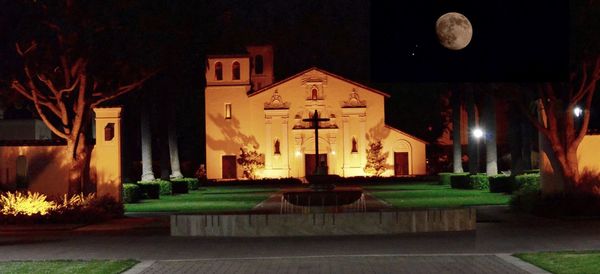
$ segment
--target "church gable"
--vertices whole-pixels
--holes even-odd
[[[250,93],[240,93],[235,86],[223,87],[211,93],[210,104],[207,103],[207,140],[219,145],[207,145],[207,166],[209,178],[225,178],[224,167],[231,167],[228,156],[233,159],[239,147],[249,142],[236,142],[238,136],[250,137],[257,151],[264,155],[264,169],[260,177],[303,177],[311,174],[316,168],[314,164],[317,160],[326,164],[327,173],[345,176],[366,176],[365,168],[369,144],[379,140],[384,144],[384,150],[391,155],[387,160],[387,165],[391,167],[383,176],[425,174],[425,143],[409,135],[386,126],[385,122],[384,99],[390,95],[334,74],[315,68],[311,68],[269,86]],[[229,121],[225,119],[209,119],[215,116],[212,112],[223,112],[221,104],[233,106],[234,111],[233,118]],[[315,124],[309,121],[316,116],[320,120],[317,124],[319,133],[317,138],[315,132]],[[237,177],[241,174],[238,166]],[[231,168],[231,174],[237,172]]]

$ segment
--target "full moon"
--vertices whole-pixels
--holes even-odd
[[[466,47],[470,43],[473,32],[472,26],[468,19],[462,14],[454,12],[450,12],[440,16],[436,22],[436,32],[441,45],[452,50],[460,50]]]

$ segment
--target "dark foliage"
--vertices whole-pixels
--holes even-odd
[[[471,182],[469,176],[469,174],[458,174],[450,177],[450,182],[451,188],[460,189],[472,189]]]
[[[179,179],[173,179],[170,181],[174,183],[177,182],[184,182],[188,185],[188,189],[190,190],[194,190],[198,189],[199,185],[199,179],[193,178],[183,178]],[[205,181],[205,178],[204,179]]]
[[[467,175],[470,173],[439,173],[439,184],[442,185],[450,185],[451,183],[451,177],[455,175]]]
[[[172,193],[172,185],[170,181],[162,180],[155,180],[153,181],[138,181],[137,183],[138,185],[149,184],[158,185],[160,190],[160,195],[171,195]]]
[[[140,189],[142,194],[142,198],[145,199],[159,199],[160,197],[160,185],[158,184],[154,184],[148,183],[150,184],[139,184]]]
[[[139,201],[142,197],[141,192],[141,187],[136,184],[131,184],[125,183],[127,184],[123,184],[123,188],[122,198],[124,203],[134,203]]]
[[[171,184],[172,194],[184,194],[189,192],[188,185],[189,184],[185,181],[171,181]]]
[[[489,182],[489,186],[490,192],[497,193],[512,193],[514,184],[514,181],[512,177],[504,175],[497,175],[493,176],[489,176],[488,178]]]
[[[103,196],[94,199],[86,205],[82,206],[64,208],[60,210],[52,211],[48,215],[34,214],[30,216],[22,214],[16,215],[4,215],[0,214],[0,224],[87,224],[103,222],[112,219],[122,217],[124,212],[123,204],[108,196]]]

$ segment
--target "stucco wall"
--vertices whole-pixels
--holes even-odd
[[[66,145],[47,145],[27,146],[0,146],[0,184],[2,189],[12,190],[16,189],[17,179],[17,160],[19,156],[24,156],[26,160],[27,172],[27,182],[28,190],[45,194],[49,196],[60,196],[67,192],[68,188],[68,180],[69,162],[66,153]],[[92,151],[91,169],[95,170],[96,154]]]
[[[577,151],[579,162],[580,171],[584,171],[586,169],[596,173],[600,172],[600,135],[588,135],[584,137]]]
[[[366,148],[369,140],[380,139],[384,141],[384,150],[391,152],[387,162],[392,168],[384,175],[393,176],[393,153],[395,142],[402,140],[409,143],[411,148],[411,174],[425,174],[425,143],[417,139],[385,125],[384,108],[385,95],[314,69],[286,80],[251,96],[245,95],[248,89],[245,85],[233,86],[208,86],[205,93],[206,99],[206,130],[207,174],[208,178],[221,178],[222,174],[221,159],[222,155],[239,155],[241,146],[256,147],[259,152],[265,154],[266,167],[262,175],[269,177],[303,177],[305,173],[305,154],[314,154],[314,130],[297,128],[309,126],[302,119],[309,118],[315,109],[319,111],[322,118],[330,118],[330,124],[335,124],[337,128],[320,129],[319,134],[319,154],[327,154],[328,173],[344,176],[361,176],[366,162]],[[367,108],[343,108],[354,89]],[[265,111],[265,105],[271,102],[276,91],[285,107],[281,109]],[[232,119],[225,119],[225,104],[232,104]],[[274,155],[273,145],[276,140],[280,140],[281,155]],[[352,136],[357,139],[357,152],[352,154]],[[312,88],[318,89],[318,100],[311,100]],[[241,177],[241,170],[239,165],[237,175]]]

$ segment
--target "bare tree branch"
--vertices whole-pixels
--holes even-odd
[[[105,95],[105,96],[97,100],[93,103],[91,105],[92,107],[96,107],[102,103],[113,99],[119,96],[132,91],[141,87],[145,81],[149,79],[155,75],[155,72],[151,73],[150,73],[141,79],[138,80],[130,84],[123,86],[119,87],[116,91],[109,95]]]
[[[31,41],[30,44],[30,46],[24,51],[22,51],[20,46],[19,43],[15,43],[17,52],[20,56],[24,56],[25,55],[31,51],[37,48],[37,45],[35,41]]]
[[[79,80],[79,76],[75,81],[70,87],[63,89],[61,89],[58,93],[57,99],[58,98],[62,98],[62,96],[66,93],[72,93],[72,92],[79,83],[80,79]]]
[[[37,74],[37,79],[44,83],[57,99],[58,101],[58,91],[51,80],[44,76],[40,74]]]
[[[40,116],[44,122],[49,128],[50,130],[58,136],[66,140],[68,137],[67,135],[56,128],[49,120],[41,108],[41,106],[39,102],[35,92],[33,94],[33,99],[34,105]]]

